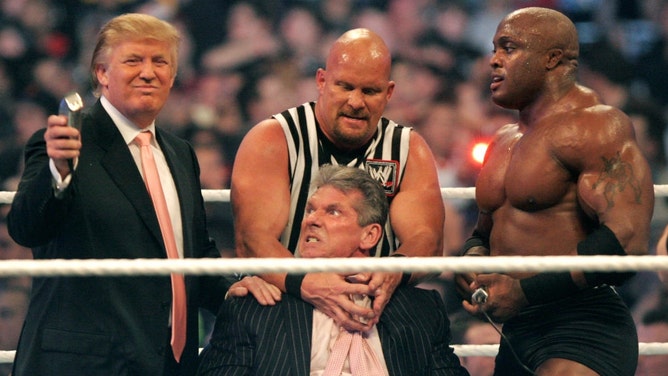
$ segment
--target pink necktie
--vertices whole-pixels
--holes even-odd
[[[375,353],[366,340],[360,332],[349,332],[345,330],[341,330],[332,350],[327,366],[322,376],[340,376],[342,372],[346,358],[349,357],[352,376],[383,376],[384,372],[381,364]]]
[[[162,189],[158,172],[151,148],[150,141],[152,136],[151,132],[141,132],[135,139],[139,145],[142,165],[145,183],[153,202],[157,215],[163,239],[167,252],[169,258],[179,259],[179,257],[173,230],[164,194]],[[173,298],[172,303],[172,332],[171,343],[175,359],[179,363],[185,345],[186,335],[186,293],[184,279],[183,275],[172,273],[171,277]]]

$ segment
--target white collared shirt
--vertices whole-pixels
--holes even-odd
[[[320,376],[323,374],[328,362],[332,348],[337,339],[341,329],[334,321],[334,320],[319,310],[313,309],[313,322],[311,348],[311,359],[310,376]],[[370,346],[377,356],[379,361],[383,368],[385,375],[389,375],[384,356],[377,328],[375,325],[371,329],[363,334]],[[351,376],[350,361],[346,359],[341,376]],[[357,305],[369,307],[371,300],[367,297],[354,300]]]

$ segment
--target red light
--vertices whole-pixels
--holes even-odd
[[[471,151],[471,156],[473,160],[479,164],[482,164],[484,159],[485,154],[488,146],[488,143],[482,142],[477,142],[473,147]]]

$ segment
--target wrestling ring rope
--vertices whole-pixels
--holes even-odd
[[[173,272],[193,275],[214,274],[285,272],[297,273],[330,271],[335,272],[369,271],[452,272],[480,271],[485,272],[585,270],[592,271],[647,271],[668,270],[668,256],[527,256],[511,257],[475,258],[442,257],[438,258],[372,258],[292,259],[288,258],[244,259],[195,259],[175,260],[163,259],[47,260],[3,260],[0,264],[0,278],[26,275],[43,277],[66,276],[117,276],[140,275],[168,275]],[[495,356],[499,345],[453,345],[455,352],[459,357],[476,356]],[[474,188],[441,188],[442,198],[447,199],[474,199]],[[668,343],[639,343],[640,355],[657,355],[668,354]],[[201,190],[205,202],[226,202],[230,200],[229,190]],[[0,204],[10,204],[16,192],[0,191]],[[12,363],[14,356],[14,351],[0,351],[0,363]],[[668,185],[654,185],[655,196],[668,196]]]

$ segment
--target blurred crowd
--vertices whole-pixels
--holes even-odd
[[[496,25],[509,11],[526,6],[544,6],[558,9],[570,17],[577,25],[581,41],[580,82],[598,91],[605,103],[621,108],[633,118],[639,142],[653,169],[655,184],[668,184],[666,165],[668,102],[668,0],[252,0],[0,0],[0,191],[14,191],[22,169],[22,148],[30,134],[46,125],[46,116],[57,112],[60,99],[68,92],[79,91],[88,105],[95,101],[90,88],[89,63],[97,31],[110,18],[124,12],[149,13],[174,23],[181,31],[183,38],[176,85],[158,123],[193,142],[202,168],[201,182],[204,189],[227,189],[237,144],[251,126],[274,113],[316,98],[315,69],[324,66],[324,57],[332,41],[345,30],[363,26],[378,32],[392,49],[394,60],[392,78],[398,85],[384,115],[400,123],[412,126],[426,138],[437,159],[442,187],[473,187],[480,163],[470,155],[475,143],[484,143],[499,126],[515,121],[513,114],[491,104],[489,93],[489,54]],[[446,200],[446,240],[443,255],[456,255],[473,225],[476,209],[471,199]],[[232,221],[228,203],[209,203],[210,229],[224,255],[233,256]],[[650,289],[664,290],[654,273],[642,273],[621,291],[630,306],[642,306]],[[668,222],[667,198],[658,198],[653,225],[656,240]],[[29,251],[16,252],[0,221],[0,255],[4,258],[29,257]],[[459,310],[459,303],[449,290],[448,275],[443,275],[441,286],[453,312]],[[3,282],[1,286],[30,284],[24,280]],[[0,205],[3,218],[9,205]]]

